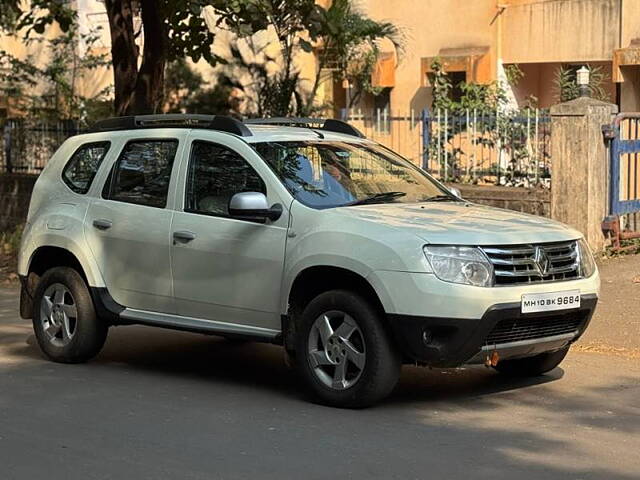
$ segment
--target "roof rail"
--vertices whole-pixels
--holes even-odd
[[[322,130],[350,135],[362,138],[366,138],[364,134],[348,123],[337,119],[306,118],[296,117],[273,117],[271,118],[257,118],[244,120],[245,124],[273,125],[290,126],[313,128],[317,128]]]
[[[109,118],[96,122],[91,129],[92,132],[156,128],[185,127],[200,128],[221,131],[244,137],[251,136],[251,131],[240,121],[229,116],[213,115],[183,114],[160,114],[156,115],[143,115],[116,117]]]

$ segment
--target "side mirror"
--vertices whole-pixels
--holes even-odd
[[[230,200],[228,209],[231,217],[254,222],[263,223],[268,219],[275,222],[281,215],[283,210],[281,204],[275,204],[271,207],[269,207],[267,199],[263,193],[257,192],[242,192],[233,195]]]
[[[460,190],[458,188],[449,186],[449,191],[455,196],[459,198],[463,198],[462,197]]]

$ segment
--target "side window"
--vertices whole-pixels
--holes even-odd
[[[186,200],[186,211],[205,214],[227,216],[229,201],[234,194],[242,192],[261,192],[266,194],[266,188],[264,182],[244,158],[234,151],[223,146],[202,141],[195,141],[192,148],[187,179]]]
[[[126,144],[111,172],[103,190],[103,197],[114,200],[136,204],[162,208],[166,206],[168,192],[173,164],[178,144],[178,140],[140,140],[130,142]]]
[[[63,170],[62,175],[62,179],[67,186],[76,193],[83,194],[87,193],[98,170],[100,165],[106,154],[110,146],[110,142],[106,141],[85,144],[79,147],[70,158]]]

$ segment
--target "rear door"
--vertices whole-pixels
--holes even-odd
[[[172,266],[177,314],[185,316],[280,330],[280,298],[288,220],[288,201],[282,194],[283,187],[274,184],[275,177],[264,163],[246,143],[229,135],[210,132],[205,135],[196,131],[185,150],[185,160],[181,168],[179,191],[171,230],[174,237],[172,249]],[[281,203],[284,212],[279,219],[262,224],[231,218],[228,211],[229,200],[234,193],[253,191],[266,193],[270,205]]]
[[[152,131],[143,137],[130,139],[125,143],[104,184],[101,197],[94,199],[89,208],[85,224],[85,232],[92,252],[98,264],[108,289],[115,301],[129,308],[173,314],[175,310],[173,299],[170,257],[170,229],[173,211],[171,209],[176,181],[173,174],[186,132],[175,130],[171,136],[162,131]]]

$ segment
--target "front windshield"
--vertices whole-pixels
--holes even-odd
[[[427,174],[396,154],[376,144],[320,141],[292,141],[288,142],[265,142],[252,145],[272,168],[295,198],[308,206],[315,208],[324,208],[371,203],[411,203],[427,201],[456,201],[457,199]]]

